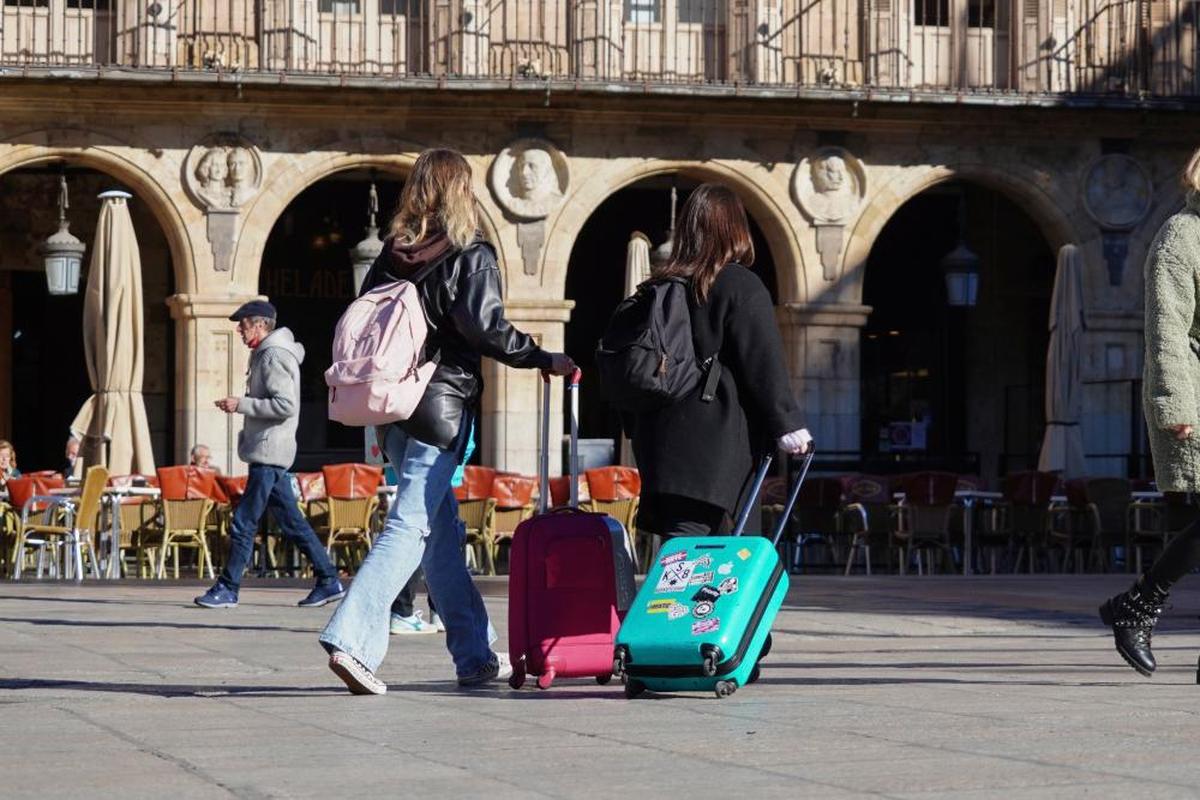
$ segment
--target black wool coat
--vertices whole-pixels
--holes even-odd
[[[723,368],[714,400],[702,402],[700,386],[684,401],[650,412],[638,414],[632,420],[633,449],[642,477],[642,494],[673,494],[720,506],[732,515],[757,461],[784,434],[803,427],[801,410],[792,392],[773,303],[762,281],[748,269],[732,263],[719,272],[704,305],[691,298],[691,318],[696,355],[701,361],[716,353]]]

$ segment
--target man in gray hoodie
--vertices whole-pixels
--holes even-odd
[[[298,605],[313,608],[342,598],[345,593],[331,560],[299,509],[288,471],[295,458],[299,408],[300,365],[306,353],[288,328],[276,328],[276,309],[266,301],[251,301],[240,306],[229,319],[238,323],[238,332],[251,353],[245,396],[216,400],[216,406],[228,414],[239,413],[246,417],[238,444],[238,457],[249,465],[248,482],[232,518],[230,555],[218,581],[203,595],[194,599],[196,604],[208,608],[236,607],[241,576],[249,562],[261,518],[268,506],[283,532],[311,561],[317,576],[317,585]]]

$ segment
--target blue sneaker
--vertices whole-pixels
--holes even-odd
[[[216,582],[203,596],[194,598],[194,603],[198,606],[214,609],[219,608],[232,608],[238,605],[238,593],[220,582]]]
[[[340,581],[335,580],[331,583],[316,586],[303,600],[299,601],[298,606],[303,607],[319,607],[342,599],[346,592]]]

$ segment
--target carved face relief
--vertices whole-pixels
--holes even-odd
[[[494,195],[501,206],[512,215],[523,220],[542,220],[562,204],[569,180],[567,158],[549,142],[533,139],[516,141],[498,154],[492,166],[489,181]]]
[[[1123,154],[1107,154],[1094,161],[1090,166],[1084,180],[1083,199],[1086,211],[1100,227],[1109,230],[1129,230],[1142,221],[1149,209],[1152,193],[1151,183],[1145,171],[1135,159]]]
[[[206,210],[236,210],[246,203],[258,190],[262,181],[262,165],[256,150],[251,143],[234,134],[217,134],[191,149],[185,163],[185,187],[200,206]]]
[[[822,149],[813,157],[804,159],[798,166],[793,176],[792,183],[793,197],[801,209],[815,224],[840,224],[848,220],[857,210],[865,194],[866,175],[861,163],[844,149],[831,147]]]

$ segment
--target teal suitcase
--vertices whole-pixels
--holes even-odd
[[[712,691],[721,698],[758,679],[760,661],[771,647],[770,629],[790,586],[787,571],[775,551],[812,460],[811,448],[790,492],[772,541],[760,536],[740,536],[770,466],[770,456],[764,458],[732,536],[673,537],[663,545],[617,634],[613,667],[623,681],[627,698],[636,697],[645,691]]]

